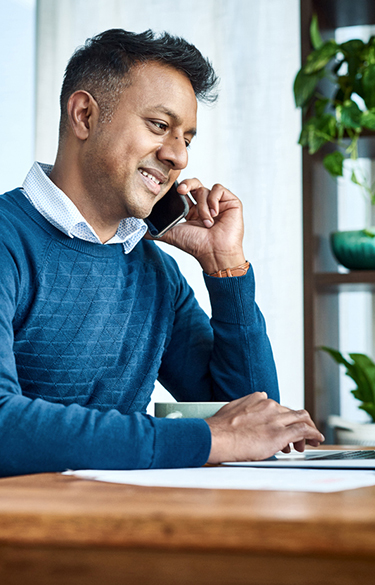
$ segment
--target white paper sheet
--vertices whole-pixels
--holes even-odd
[[[375,471],[338,470],[288,469],[271,469],[244,467],[220,467],[185,468],[181,469],[122,470],[88,470],[68,471],[64,473],[84,479],[115,483],[145,486],[181,488],[219,489],[264,490],[311,492],[327,493],[375,485]]]

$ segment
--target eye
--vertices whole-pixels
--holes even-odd
[[[191,144],[192,143],[187,140],[185,140],[185,144],[187,149],[189,149],[191,145]]]
[[[155,120],[151,120],[151,122],[158,130],[165,131],[168,129],[168,125],[166,123],[159,121]]]

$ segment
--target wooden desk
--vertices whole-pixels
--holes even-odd
[[[0,585],[115,585],[119,584],[166,585],[237,585],[241,584],[272,585],[335,585],[370,584],[375,582],[375,487],[330,494],[283,492],[234,491],[149,488],[90,482],[58,474],[37,475],[0,479]]]

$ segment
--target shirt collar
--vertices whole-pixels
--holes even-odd
[[[53,166],[35,162],[27,175],[23,184],[24,193],[29,201],[51,224],[71,238],[77,238],[96,243],[102,243],[95,231],[85,219],[70,198],[48,178]],[[147,230],[147,226],[143,220],[133,217],[122,219],[116,233],[106,244],[122,243],[126,254],[130,252],[145,234]]]

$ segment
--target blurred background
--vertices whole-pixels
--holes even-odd
[[[57,146],[59,114],[59,94],[65,66],[74,49],[89,37],[109,28],[119,27],[138,32],[150,28],[182,36],[196,45],[212,62],[221,79],[219,102],[214,106],[199,106],[198,134],[191,149],[188,168],[181,177],[198,176],[208,187],[219,181],[241,198],[245,212],[245,253],[255,270],[257,286],[257,301],[266,318],[279,375],[282,403],[293,408],[302,408],[303,402],[302,227],[301,210],[301,152],[297,142],[300,129],[300,112],[295,109],[292,90],[294,77],[300,66],[300,22],[299,0],[79,0],[0,0],[0,193],[20,186],[33,161],[53,163]],[[209,313],[209,304],[200,269],[195,260],[169,248],[193,288],[203,308]],[[166,398],[163,389],[158,388],[155,395],[158,400]]]

